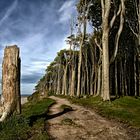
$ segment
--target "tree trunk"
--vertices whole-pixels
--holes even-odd
[[[12,113],[16,110],[19,114],[21,111],[21,106],[20,89],[20,63],[19,52],[19,48],[16,46],[8,46],[10,47],[6,47],[4,53],[3,65],[1,66],[3,67],[2,72],[2,90],[3,106],[1,107],[2,113],[1,113],[2,115],[0,119],[0,121],[4,121],[8,116],[12,115]]]
[[[67,75],[68,65],[66,63],[66,67],[64,69],[63,84],[62,95],[67,95],[67,83],[68,85],[67,81],[68,83],[67,79]]]
[[[118,97],[118,77],[117,74],[118,76],[117,67],[117,59],[115,62],[115,96]]]
[[[125,56],[124,69],[124,86],[125,92],[125,96],[129,96],[128,95],[127,82],[127,72],[126,68],[127,70],[126,65],[126,60],[127,58]]]
[[[93,87],[93,81],[94,71],[93,67],[94,69],[94,66],[91,67],[91,71],[90,84],[90,95],[93,95],[94,94]]]
[[[83,16],[84,16],[83,19],[83,32],[82,39],[80,45],[79,57],[78,70],[78,77],[77,92],[77,96],[80,97],[81,91],[81,86],[80,88],[81,84],[81,75],[82,69],[81,71],[82,67],[81,69],[82,65],[82,48],[85,40],[86,34],[87,20],[86,14],[86,10],[87,0],[85,0],[85,3],[83,13],[84,13]]]
[[[138,11],[138,23],[139,25],[138,30],[139,28],[138,37],[138,86],[139,84],[138,91],[140,97],[140,0],[139,0]]]
[[[67,78],[68,84],[68,95],[72,94],[71,93],[71,86],[72,82],[71,84],[72,78],[72,67],[69,63],[68,74]]]
[[[103,51],[102,60],[102,74],[103,72],[102,77],[103,75],[102,79],[103,79],[102,83],[103,89],[102,87],[103,92],[102,90],[102,96],[104,101],[110,100],[109,87],[109,15],[111,6],[111,2],[112,1],[108,0],[107,1],[101,0],[102,6],[102,31],[103,29],[102,38],[102,47]]]
[[[71,87],[71,91],[70,96],[75,96],[75,75],[76,73],[75,68],[72,68],[72,74]]]
[[[20,71],[21,71],[21,60],[18,55],[18,68],[17,68],[17,76],[18,76],[18,80],[16,81],[16,89],[17,90],[16,93],[17,93],[17,113],[19,113],[20,114],[21,113],[21,94],[20,94],[20,77],[22,77],[20,76]],[[19,50],[18,50],[19,51]],[[18,53],[19,53],[19,52]],[[18,54],[19,55],[19,54]]]
[[[81,93],[80,88],[81,90],[80,84],[81,86],[81,74],[82,60],[82,46],[81,46],[79,54],[78,68],[78,79],[77,83],[78,81],[77,86],[77,97],[79,97]]]
[[[98,77],[97,81],[98,79],[97,88],[97,94],[95,95],[99,96],[101,92],[101,79],[102,79],[101,75],[102,77],[101,72],[101,66],[99,66],[98,69]]]
[[[60,90],[61,86],[60,88],[61,84],[60,86],[60,80],[61,68],[61,64],[59,64],[58,76],[57,83],[57,90],[56,94],[59,95],[60,94]]]

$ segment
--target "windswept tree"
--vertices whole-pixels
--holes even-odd
[[[53,62],[48,67],[46,71],[45,77],[46,85],[46,89],[48,93],[60,94],[81,97],[89,95],[96,96],[101,96],[104,101],[109,101],[112,96],[121,97],[119,96],[132,95],[139,96],[139,72],[139,45],[137,36],[139,33],[139,14],[137,14],[139,11],[139,2],[131,0],[130,1],[126,0],[79,0],[77,5],[77,9],[79,14],[76,24],[77,32],[73,32],[73,27],[75,23],[71,27],[71,32],[67,39],[67,43],[71,46],[69,50],[61,50],[57,55]],[[87,25],[90,24],[93,30],[92,34],[87,34]],[[134,14],[134,19],[131,18]]]

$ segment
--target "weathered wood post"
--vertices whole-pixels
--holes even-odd
[[[3,107],[3,114],[1,118],[0,117],[0,121],[4,121],[3,120],[8,117],[7,116],[12,114],[14,111],[18,111],[16,112],[21,113],[21,104],[20,87],[20,64],[19,49],[15,44],[14,46],[10,46],[5,48],[4,53],[4,55],[2,67],[2,89]]]

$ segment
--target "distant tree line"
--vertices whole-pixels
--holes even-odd
[[[57,55],[53,62],[47,67],[45,75],[42,77],[36,86],[36,91],[42,93],[43,91],[46,95],[50,93],[65,95],[75,96],[79,97],[87,95],[101,96],[104,101],[110,100],[111,96],[117,96],[115,97],[125,96],[140,96],[140,0],[79,0],[77,6],[78,16],[76,21],[71,20],[71,31],[70,36],[66,39],[71,49],[65,50],[61,50]],[[93,30],[92,34],[87,34],[87,25],[91,25]]]

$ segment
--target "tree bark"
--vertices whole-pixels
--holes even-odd
[[[120,23],[118,31],[115,37],[115,48],[112,56],[110,62],[110,64],[113,63],[117,55],[119,44],[120,37],[123,30],[124,22],[125,8],[125,0],[121,0],[121,5],[120,3],[121,6],[119,7],[122,7],[118,9],[122,9],[120,11]]]
[[[60,88],[61,85],[60,84],[61,81],[60,80],[61,68],[61,64],[59,64],[58,76],[57,83],[57,90],[56,94],[59,95],[60,93],[61,86]]]
[[[102,70],[100,65],[98,68],[98,77],[97,81],[98,79],[97,84],[97,92],[96,96],[99,96],[101,92],[101,79],[102,79],[101,75],[102,77],[101,72]]]
[[[16,45],[14,46],[10,46],[5,48],[4,53],[4,57],[2,67],[2,90],[3,106],[1,107],[2,113],[1,113],[2,115],[0,119],[0,121],[4,121],[8,116],[12,115],[14,111],[17,111],[19,114],[21,111],[21,105],[20,88],[20,62],[19,53],[19,49]]]
[[[71,91],[70,96],[75,96],[75,75],[76,73],[75,68],[72,68],[72,74],[71,87]]]
[[[77,96],[80,97],[81,91],[81,86],[80,88],[81,84],[81,75],[82,69],[81,71],[82,67],[81,69],[82,65],[82,48],[85,40],[86,34],[87,21],[86,12],[87,0],[85,0],[85,3],[83,11],[83,30],[82,39],[80,45],[79,57],[78,68],[78,77],[77,92]]]
[[[105,0],[101,0],[102,6],[102,33],[103,31],[102,36],[102,46],[103,50],[102,61],[102,81],[103,79],[102,84],[103,88],[102,89],[102,97],[104,101],[110,100],[109,87],[109,16],[111,5],[111,1],[109,0],[103,1]]]
[[[117,59],[115,62],[115,96],[118,97],[118,77],[117,74],[118,76],[117,65]]]

